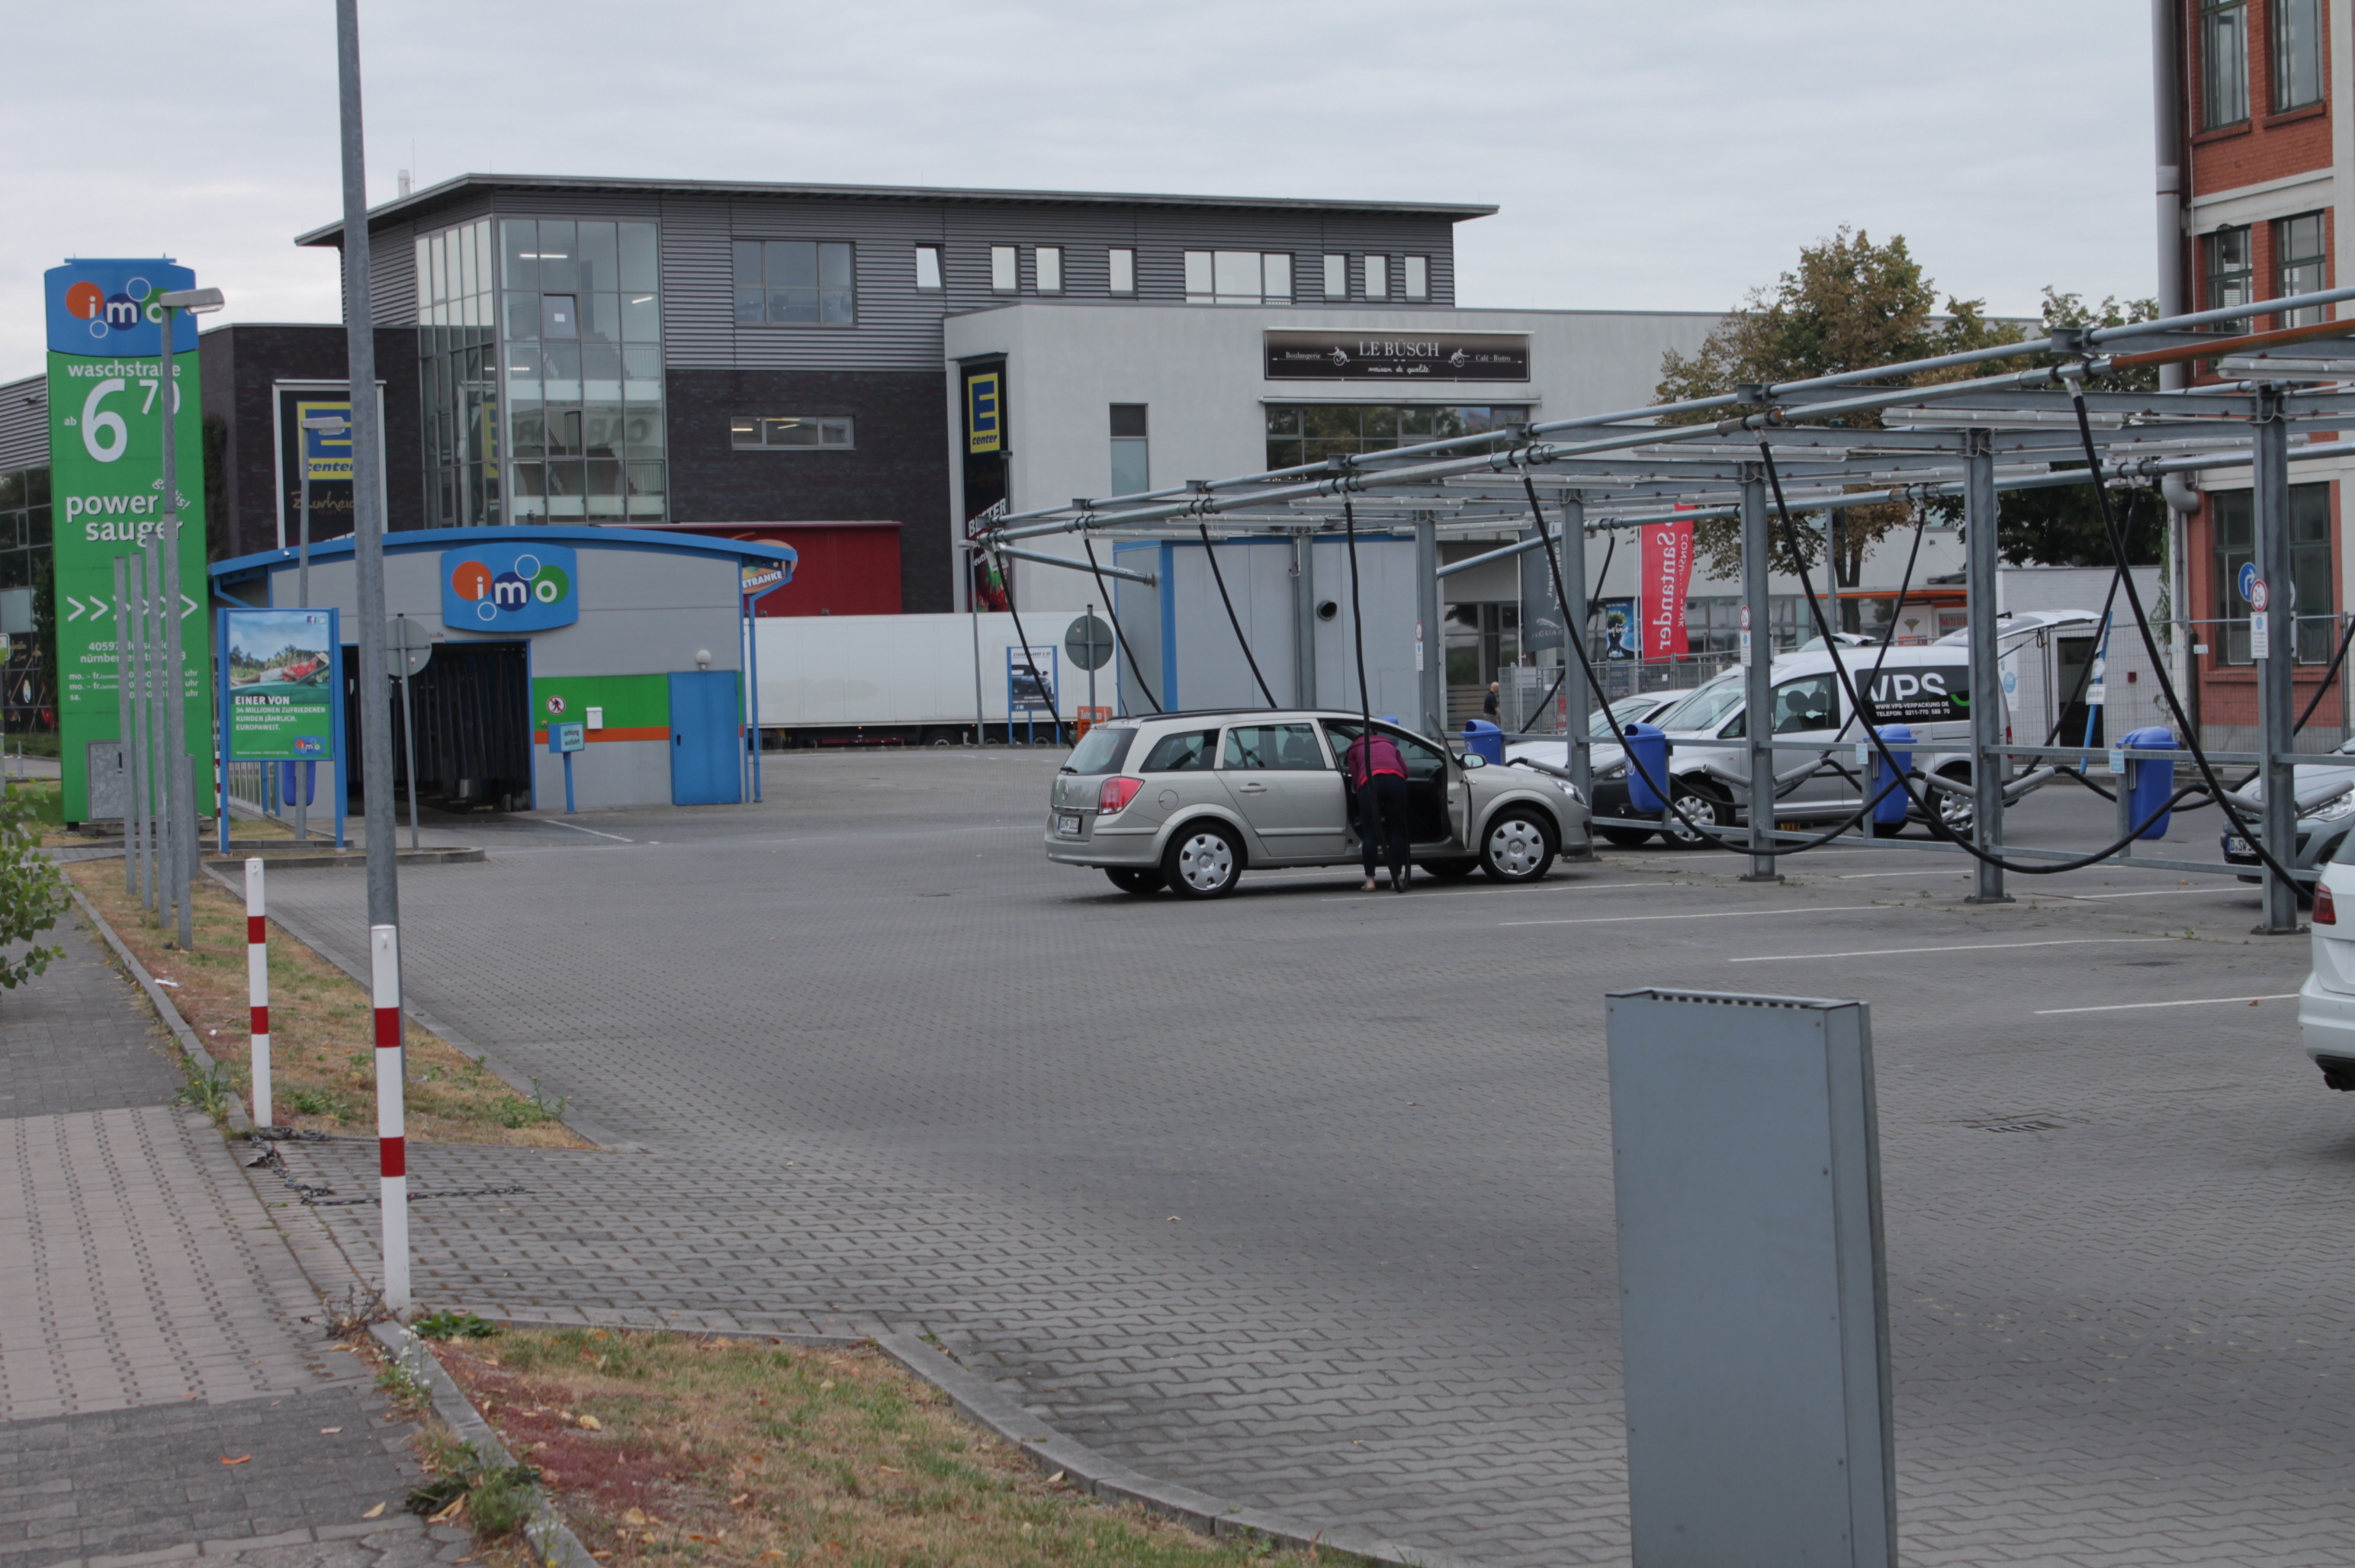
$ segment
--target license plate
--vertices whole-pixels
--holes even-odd
[[[1082,818],[1076,814],[1059,814],[1056,818],[1056,831],[1059,836],[1078,837],[1082,830]]]
[[[2229,855],[2252,856],[2254,852],[2250,841],[2238,836],[2227,836],[2225,839],[2225,852]]]

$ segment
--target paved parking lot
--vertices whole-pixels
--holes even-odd
[[[2019,903],[1974,909],[1961,858],[1862,846],[1810,855],[1779,885],[1742,885],[1732,856],[1636,849],[1523,891],[1472,882],[1363,896],[1348,872],[1260,875],[1218,905],[1120,896],[1097,874],[1047,865],[1036,839],[1052,756],[1015,751],[773,759],[766,805],[453,827],[493,848],[489,861],[404,874],[405,944],[414,997],[632,1147],[614,1152],[412,1150],[421,1187],[527,1181],[528,1196],[418,1206],[421,1296],[517,1314],[592,1308],[768,1326],[838,1316],[920,1324],[1070,1435],[1211,1494],[1506,1564],[1625,1561],[1603,995],[1647,984],[1865,998],[1873,1005],[1891,1264],[1902,1536],[1909,1563],[2343,1563],[2350,1531],[2344,1195],[2355,1177],[2355,1098],[2331,1094],[2296,1051],[2293,1008],[2307,942],[2254,937],[2252,890],[2141,871],[2018,880]],[[272,880],[279,906],[356,954],[365,921],[358,877],[285,875]],[[2019,842],[2101,842],[2107,803],[2049,794],[2021,817]],[[301,1157],[364,1191],[369,1151],[353,1144]],[[2213,859],[2213,827],[2179,817],[2173,853]],[[357,1246],[369,1219],[332,1211]]]

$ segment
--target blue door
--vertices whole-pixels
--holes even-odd
[[[670,673],[669,685],[673,802],[677,805],[735,804],[741,799],[737,752],[739,727],[737,673],[730,670]]]

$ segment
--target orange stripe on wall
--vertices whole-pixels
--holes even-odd
[[[627,741],[664,741],[671,738],[668,727],[612,727],[587,731],[586,740],[591,743]],[[533,731],[533,745],[543,748],[548,743],[548,733],[545,727]]]

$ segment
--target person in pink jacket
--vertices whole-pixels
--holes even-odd
[[[1378,839],[1389,867],[1392,891],[1403,892],[1409,878],[1407,770],[1401,752],[1392,740],[1376,731],[1354,740],[1346,751],[1344,772],[1353,789],[1365,876],[1364,891],[1374,891]]]

